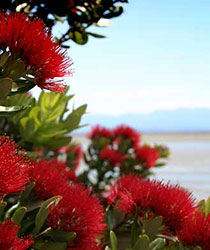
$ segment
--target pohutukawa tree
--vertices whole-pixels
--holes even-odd
[[[122,14],[122,9],[116,3],[128,1],[96,0],[72,0],[57,2],[45,0],[9,0],[0,2],[0,8],[6,10],[0,14],[0,124],[1,133],[0,142],[0,249],[5,250],[162,250],[210,250],[210,199],[201,201],[197,204],[191,193],[179,186],[149,179],[152,167],[157,167],[163,164],[161,158],[167,158],[169,152],[166,146],[142,144],[140,135],[136,130],[124,125],[111,129],[96,126],[89,134],[90,143],[86,153],[77,143],[71,143],[70,133],[81,126],[80,121],[82,116],[86,111],[87,105],[70,108],[69,103],[73,96],[67,94],[63,77],[71,73],[71,61],[50,34],[55,20],[68,22],[67,31],[58,39],[61,44],[70,39],[80,44],[86,43],[89,35],[101,37],[86,30],[93,24],[99,25],[101,18],[110,18]],[[42,92],[37,100],[27,91],[36,86],[52,92]],[[81,173],[80,164],[83,157],[88,166],[85,172]],[[96,182],[91,182],[91,173],[94,169],[98,174]]]
[[[0,5],[0,9],[9,10],[15,12],[19,12],[26,13],[30,16],[39,18],[51,29],[56,27],[56,23],[63,24],[63,28],[61,33],[55,37],[55,40],[59,42],[63,47],[69,47],[67,41],[73,41],[78,44],[82,45],[87,43],[90,36],[96,38],[103,38],[106,36],[98,34],[89,30],[91,26],[101,27],[105,27],[110,25],[111,23],[109,19],[120,16],[123,12],[123,8],[122,4],[128,2],[128,0],[61,0],[59,3],[55,1],[47,0],[8,0],[6,1],[1,1]]]

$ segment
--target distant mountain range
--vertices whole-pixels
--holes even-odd
[[[89,130],[91,126],[98,124],[108,127],[112,127],[116,126],[120,124],[126,124],[133,127],[142,132],[201,132],[210,131],[210,108],[197,108],[193,109],[182,108],[174,110],[161,110],[146,114],[133,114],[111,115],[107,115],[91,114],[85,115],[82,120],[82,124],[89,124],[90,126],[77,130],[77,133],[85,133]]]

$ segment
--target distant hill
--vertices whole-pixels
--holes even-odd
[[[140,131],[145,132],[201,132],[210,131],[210,108],[201,108],[191,109],[182,108],[174,110],[161,110],[146,114],[134,114],[112,115],[103,115],[91,114],[85,115],[82,120],[82,124],[89,124],[90,126],[82,128],[77,131],[77,133],[85,133],[89,130],[91,125],[99,124],[103,126],[109,127],[113,127],[120,124],[126,124],[135,128]]]

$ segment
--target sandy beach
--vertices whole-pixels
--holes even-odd
[[[165,144],[170,148],[171,154],[166,166],[161,168],[156,168],[154,172],[155,173],[154,178],[182,185],[189,190],[193,192],[194,196],[198,199],[210,197],[210,133],[153,133],[148,134],[142,134],[142,142]],[[85,136],[80,134],[77,134],[73,136],[74,141],[81,142],[85,149],[88,144],[88,140]]]

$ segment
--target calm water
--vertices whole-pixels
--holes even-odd
[[[169,180],[174,183],[177,183],[185,187],[194,193],[194,196],[199,199],[203,198],[207,198],[210,194],[210,141],[203,141],[177,142],[172,142],[165,142],[169,147],[171,151],[171,155],[169,160],[167,166],[155,170],[155,178]]]

